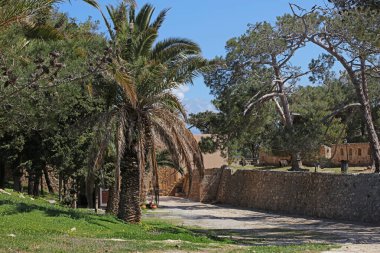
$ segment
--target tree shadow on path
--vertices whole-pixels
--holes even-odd
[[[244,208],[238,208],[226,205],[213,205],[190,201],[186,199],[174,198],[167,197],[162,199],[162,204],[158,212],[148,212],[146,217],[153,217],[163,219],[179,221],[182,225],[193,227],[192,231],[198,234],[203,234],[215,238],[232,240],[238,244],[247,245],[282,245],[312,243],[318,243],[339,244],[343,243],[364,244],[379,244],[380,250],[380,226],[370,224],[323,219],[269,212]]]

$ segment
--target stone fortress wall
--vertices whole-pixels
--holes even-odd
[[[210,203],[218,203],[284,213],[334,219],[375,223],[380,224],[380,174],[340,174],[297,172],[261,171],[247,170],[237,170],[236,172],[225,166],[223,168],[207,170],[203,179],[194,179],[190,197],[194,200]]]

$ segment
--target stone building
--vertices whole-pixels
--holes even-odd
[[[290,164],[291,158],[290,156],[277,156],[269,152],[262,150],[260,150],[259,155],[259,164],[263,166],[271,165],[272,166],[286,166]],[[319,159],[331,159],[331,148],[325,145],[321,145],[318,156]],[[317,161],[313,161],[303,160],[303,164],[309,165],[313,164]]]
[[[277,156],[269,152],[262,150],[260,150],[259,153],[259,164],[265,166],[269,166],[267,165],[273,166],[286,165],[290,163],[291,157],[289,156]]]
[[[349,143],[345,144],[332,145],[331,150],[332,156],[331,163],[335,165],[339,165],[342,159],[343,160],[348,160],[349,164],[352,165],[363,166],[367,166],[372,165],[372,160],[371,151],[369,143]]]
[[[372,164],[372,160],[370,147],[369,143],[349,143],[345,144],[338,144],[331,147],[325,145],[321,145],[318,160],[324,160],[327,165],[334,166],[340,166],[342,160],[348,160],[349,164],[355,166],[368,166]],[[284,161],[290,161],[290,156],[276,156],[268,152],[260,151],[259,155],[260,165],[272,165],[277,166]],[[316,161],[309,161],[305,160],[304,163],[307,164],[312,164]]]

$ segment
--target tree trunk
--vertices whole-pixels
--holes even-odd
[[[144,172],[144,178],[147,179],[143,181],[142,189],[140,195],[140,200],[141,204],[145,204],[147,201],[147,197],[150,190],[150,185],[153,180],[153,170],[152,168]]]
[[[33,172],[36,174],[34,176],[33,194],[35,196],[39,196],[40,194],[39,188],[40,186],[40,180],[42,175],[42,171],[38,168],[34,168],[38,170]]]
[[[46,184],[48,188],[49,193],[54,194],[54,190],[52,186],[48,171],[48,166],[44,166],[43,171],[46,183]]]
[[[68,180],[65,178],[63,178],[63,200],[65,200],[66,202],[67,196],[67,188]]]
[[[108,199],[106,212],[109,214],[116,215],[118,214],[119,204],[119,197],[120,191],[117,187],[117,185],[113,185],[113,186],[109,188],[109,197]]]
[[[44,195],[44,188],[43,181],[43,177],[42,172],[40,177],[41,191],[41,195]]]
[[[14,182],[13,187],[14,191],[21,192],[22,192],[22,184],[21,179],[23,175],[23,167],[21,166],[16,166],[13,172],[13,180]]]
[[[3,188],[1,189],[5,188],[5,161],[4,163],[2,159],[0,159],[0,188]]]
[[[361,105],[363,118],[368,132],[368,137],[373,154],[373,158],[375,165],[375,173],[380,173],[380,144],[379,140],[373,121],[371,108],[368,93],[368,86],[365,73],[365,60],[361,57],[361,76],[360,81],[353,72],[349,72],[349,75],[354,85],[359,101]]]
[[[291,156],[291,167],[290,171],[301,171],[302,166],[302,162],[300,158],[300,153],[293,153]]]
[[[324,49],[333,56],[340,62],[347,72],[351,81],[355,88],[356,94],[361,105],[363,119],[367,128],[369,142],[372,149],[375,166],[375,173],[380,173],[380,143],[374,126],[368,93],[368,87],[366,77],[366,69],[365,56],[360,56],[360,76],[356,74],[352,66],[350,66],[349,62],[333,48],[325,45],[321,42],[312,37],[311,42],[319,46]]]
[[[77,185],[77,181],[75,178],[72,183],[71,192],[70,190],[71,200],[71,207],[75,209],[77,208],[77,198],[78,200],[77,193],[78,192]]]
[[[113,215],[115,214],[114,211],[114,204],[115,186],[113,185],[109,188],[108,193],[108,198],[106,210],[106,213]]]
[[[58,192],[59,198],[59,202],[62,202],[62,198],[63,200],[62,195],[62,172],[59,173],[59,178],[58,182],[59,180]]]
[[[34,179],[34,175],[35,177],[33,170],[30,168],[27,169],[28,173],[28,195],[32,195],[33,193]]]
[[[95,213],[98,213],[99,203],[99,194],[100,192],[98,186],[95,186],[95,204],[94,202],[95,206]]]
[[[120,168],[121,172],[121,182],[120,199],[119,206],[118,217],[123,220],[130,223],[137,223],[141,221],[140,196],[140,174],[138,160],[137,146],[136,144],[131,147],[127,147],[125,151],[122,159]]]
[[[94,208],[94,191],[95,179],[95,175],[91,172],[89,172],[86,178],[86,194],[88,206],[88,208]]]
[[[287,131],[293,131],[293,118],[291,113],[290,108],[289,102],[284,90],[284,83],[281,81],[277,81],[278,88],[278,92],[284,94],[280,96],[280,100],[282,108],[283,114],[285,120],[284,124],[287,129]],[[291,155],[291,171],[300,171],[302,166],[302,163],[300,159],[300,152],[293,151]],[[280,69],[277,66],[276,68],[277,64],[275,57],[272,57],[272,62],[275,75],[277,80],[282,80]]]

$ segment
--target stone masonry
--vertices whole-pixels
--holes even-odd
[[[195,180],[192,188],[195,194],[190,194],[192,198],[203,202],[229,204],[235,206],[253,208],[270,211],[301,215],[335,219],[376,223],[380,224],[380,174],[363,174],[349,175],[324,173],[292,172],[238,170],[234,173],[227,167],[221,169],[208,170],[200,184]]]

